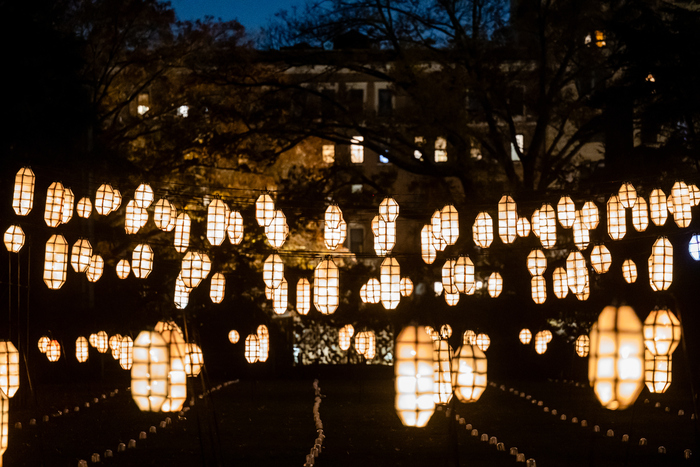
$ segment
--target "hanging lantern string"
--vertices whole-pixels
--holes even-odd
[[[700,447],[700,426],[697,396],[693,381],[694,374],[693,373],[693,364],[687,366],[687,371],[689,374],[689,384],[690,388],[694,420],[694,427],[695,445]],[[693,362],[698,363],[692,359],[687,350],[685,328],[680,308],[677,305],[675,308],[677,317],[680,322],[681,338],[681,343],[686,361],[693,363]],[[674,300],[675,302],[675,296],[673,296]]]

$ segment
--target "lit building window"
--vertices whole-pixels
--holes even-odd
[[[447,140],[443,137],[437,137],[435,143],[435,162],[438,163],[443,162],[447,162]]]
[[[364,229],[360,227],[361,228],[354,228],[354,227],[350,229],[349,244],[349,248],[351,252],[356,253],[363,253],[364,249]]]
[[[422,147],[424,146],[425,142],[425,138],[421,136],[416,136],[414,140],[414,142],[417,146]],[[415,159],[420,160],[422,160],[422,152],[419,150],[414,150],[414,155]]]
[[[379,163],[381,164],[385,164],[389,163],[389,159],[387,157],[380,154],[379,157]]]
[[[143,115],[148,112],[150,108],[149,104],[149,95],[146,93],[142,93],[137,96],[137,111],[139,115]]]
[[[335,146],[333,145],[323,145],[322,148],[322,152],[323,162],[329,164],[333,164],[335,159]]]
[[[606,39],[604,31],[598,30],[595,31],[595,36],[596,46],[599,47],[603,47],[607,46],[605,41]]]
[[[184,118],[188,117],[189,107],[186,105],[182,105],[178,107],[177,111],[177,115]]]
[[[352,136],[350,150],[351,148],[351,163],[362,164],[364,161],[364,148],[361,144],[364,139],[362,136],[357,136],[353,137]]]
[[[523,153],[524,149],[524,135],[520,134],[516,134],[516,135],[515,139],[519,150],[521,154]],[[512,142],[511,145],[511,157],[512,161],[520,161],[520,159],[518,155],[518,151],[516,150],[515,146]]]
[[[363,189],[363,185],[361,184],[352,184],[351,187],[351,193],[355,194],[356,193],[362,193]]]

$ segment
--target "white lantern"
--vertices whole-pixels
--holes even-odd
[[[628,283],[633,283],[636,281],[638,274],[636,265],[632,259],[626,259],[622,265],[622,271],[624,280]]]
[[[516,227],[517,235],[520,237],[525,237],[529,236],[531,230],[530,223],[526,217],[521,217],[517,219]]]
[[[396,243],[396,222],[386,222],[378,216],[375,216],[372,222],[372,229],[375,236],[374,239],[374,248],[378,256],[383,256],[389,253],[394,247]]]
[[[566,262],[567,283],[572,292],[576,294],[582,293],[588,281],[588,272],[585,259],[580,251],[573,251],[569,253]]]
[[[338,206],[332,203],[326,210],[324,217],[324,241],[327,248],[334,251],[344,240],[347,233],[347,225],[343,219],[342,212]]]
[[[152,248],[147,244],[139,244],[134,249],[132,253],[132,261],[131,268],[136,278],[145,279],[152,273],[154,254]]]
[[[76,346],[75,355],[78,362],[82,363],[88,360],[89,353],[88,340],[83,336],[81,336],[76,339]]]
[[[365,303],[376,304],[380,302],[382,298],[381,289],[381,283],[375,278],[370,278],[367,283],[362,286],[360,292],[361,300]]]
[[[105,216],[109,214],[113,211],[114,199],[114,191],[112,186],[108,184],[103,184],[96,190],[95,203],[95,209],[98,214]]]
[[[229,341],[233,344],[235,344],[239,341],[240,337],[239,333],[235,330],[231,330],[228,335],[228,337]]]
[[[314,270],[314,281],[313,298],[314,304],[318,311],[323,314],[333,314],[339,305],[339,269],[330,257],[321,261]]]
[[[87,269],[85,272],[87,277],[88,281],[93,282],[97,282],[101,278],[104,268],[104,262],[103,258],[99,255],[92,255]]]
[[[633,184],[629,182],[624,182],[621,186],[618,191],[618,196],[624,208],[628,209],[634,207],[638,198],[636,190],[633,185]]]
[[[413,284],[412,280],[408,277],[403,277],[400,281],[400,293],[402,297],[406,297],[411,296],[411,295],[413,291]]]
[[[690,199],[690,193],[686,184],[682,181],[676,181],[672,187],[673,209],[673,216],[675,222],[679,228],[685,228],[689,226],[692,219],[692,215],[691,208],[693,205]]]
[[[374,332],[370,330],[359,332],[355,337],[355,348],[358,354],[362,355],[368,364],[375,356],[376,352],[376,337]]]
[[[435,409],[434,396],[434,388],[433,347],[431,339],[416,326],[408,326],[399,333],[396,343],[396,362],[394,366],[395,376],[395,407],[398,415],[405,426],[424,427],[430,419]]]
[[[476,245],[482,248],[489,248],[493,240],[493,222],[491,216],[486,212],[480,212],[477,216],[473,225],[473,239]]]
[[[557,204],[557,217],[562,227],[567,228],[567,229],[572,227],[575,219],[575,213],[576,209],[573,200],[568,196],[562,196],[559,200]]]
[[[0,389],[8,398],[12,398],[16,393],[19,387],[20,383],[19,353],[17,349],[10,340],[5,341],[0,341]]]
[[[150,185],[146,184],[140,184],[135,191],[134,200],[137,206],[142,209],[147,209],[151,205],[154,200],[154,193]]]
[[[650,216],[652,221],[656,226],[660,226],[664,225],[667,219],[668,215],[667,198],[664,192],[660,189],[653,189],[649,197]]]
[[[540,232],[539,237],[543,248],[548,249],[553,248],[556,244],[557,237],[556,230],[556,223],[557,223],[555,210],[550,204],[543,204],[539,211],[539,226]]]
[[[546,335],[541,331],[535,335],[535,349],[536,353],[541,355],[545,353],[547,349],[548,343],[549,342]]]
[[[268,193],[264,193],[257,198],[256,205],[256,220],[261,227],[266,227],[270,225],[275,215],[275,209],[274,202]]]
[[[140,229],[146,225],[148,218],[148,213],[145,208],[141,208],[136,204],[135,200],[131,200],[126,204],[125,223],[125,230],[127,234],[136,234]]]
[[[636,202],[632,209],[632,220],[633,226],[637,232],[644,232],[649,224],[648,205],[643,197],[637,197]]]
[[[182,278],[182,270],[175,281],[174,300],[175,307],[178,309],[183,309],[187,307],[189,299],[189,294],[192,289],[186,286]]]
[[[611,410],[624,409],[633,404],[642,389],[644,381],[643,367],[644,349],[642,330],[642,324],[631,307],[624,306],[618,308],[609,305],[602,311],[590,332],[589,381],[602,405]]]
[[[503,279],[499,272],[492,272],[488,278],[487,287],[489,295],[493,298],[497,298],[502,293],[503,287]]]
[[[282,247],[289,233],[289,227],[286,221],[286,217],[281,210],[276,210],[272,221],[269,225],[265,227],[265,232],[268,242],[273,248],[278,249]]]
[[[426,264],[432,264],[435,260],[437,251],[434,246],[432,242],[433,235],[432,234],[432,226],[429,224],[424,225],[421,231],[421,257]]]
[[[446,294],[458,294],[459,292],[454,282],[454,265],[457,261],[453,259],[447,259],[444,264],[442,268],[442,283],[443,289]]]
[[[18,216],[26,216],[32,210],[33,206],[35,180],[35,176],[32,170],[28,167],[24,167],[18,171],[15,177],[15,181],[12,204],[13,209]]]
[[[442,235],[442,211],[439,209],[432,214],[431,219],[431,230],[434,240],[439,240],[440,242],[444,242]],[[441,248],[439,251],[443,251]]]
[[[379,214],[380,218],[386,222],[395,222],[399,214],[399,205],[393,198],[389,197],[385,197],[382,201],[379,206]]]
[[[75,197],[71,189],[66,187],[64,188],[63,203],[63,207],[61,213],[61,223],[64,224],[69,222],[73,216],[74,204]]]
[[[459,401],[467,403],[476,401],[480,398],[486,387],[487,383],[487,360],[485,355],[481,349],[475,345],[463,344],[456,352],[452,360],[452,385],[455,395]]]
[[[240,244],[244,236],[244,230],[243,219],[239,211],[230,211],[229,216],[227,230],[227,234],[229,238],[230,243],[234,245]]]
[[[526,328],[523,328],[519,333],[519,340],[522,344],[526,345],[530,343],[532,338],[532,334],[530,330]]]
[[[62,220],[64,200],[64,186],[59,182],[53,182],[47,190],[45,210],[44,213],[44,219],[47,225],[47,226],[55,228],[60,224]]]
[[[602,274],[606,273],[609,269],[612,261],[611,254],[608,248],[603,244],[599,244],[594,246],[591,252],[591,263],[594,269],[598,274]]]
[[[94,342],[94,346],[98,351],[100,353],[106,353],[109,348],[109,338],[108,334],[104,331],[99,331],[95,336]]]
[[[499,201],[498,206],[498,219],[499,237],[504,244],[509,244],[514,242],[518,234],[517,223],[518,225],[517,205],[511,196],[507,195],[503,195]]]
[[[18,253],[24,245],[25,239],[25,235],[22,229],[19,225],[12,225],[4,232],[4,243],[8,252]]]
[[[212,302],[218,304],[222,302],[224,297],[226,281],[225,277],[222,273],[218,272],[212,275],[210,286],[210,298]]]
[[[92,210],[92,204],[89,198],[83,196],[78,202],[76,210],[79,217],[84,218],[89,218],[91,214]]]
[[[458,292],[470,295],[475,292],[476,285],[474,271],[474,265],[471,259],[466,255],[460,255],[460,257],[453,263],[452,280],[454,286]]]
[[[266,286],[273,289],[279,286],[284,278],[284,264],[279,254],[273,253],[266,259],[263,265],[263,280]]]
[[[583,224],[581,219],[582,215],[580,211],[576,211],[576,218],[573,225],[572,230],[573,235],[574,243],[579,250],[585,250],[588,246],[590,242],[590,237],[589,230],[585,228]]]
[[[589,336],[585,335],[579,335],[575,342],[575,348],[576,354],[580,357],[586,357],[589,355],[590,347],[590,341]]]
[[[343,217],[342,211],[337,204],[330,204],[326,210],[324,216],[324,223],[328,228],[333,229],[337,229]]]
[[[584,227],[589,230],[593,230],[597,228],[600,220],[599,211],[596,205],[593,201],[586,201],[581,210],[581,221]]]
[[[532,276],[539,276],[543,275],[546,269],[547,265],[547,260],[545,255],[543,251],[539,249],[534,249],[528,254],[527,261],[527,267],[529,271]]]
[[[341,350],[346,351],[350,348],[352,338],[354,334],[354,326],[348,324],[344,326],[339,330],[339,346]]]
[[[51,289],[56,290],[61,288],[65,282],[67,273],[68,253],[68,244],[63,236],[54,234],[49,239],[46,244],[43,279],[47,286]]]
[[[82,273],[86,272],[89,265],[93,249],[88,239],[80,238],[74,244],[71,249],[71,265],[75,272]]]
[[[648,264],[649,278],[651,286],[654,291],[659,291],[668,290],[673,280],[673,247],[667,237],[659,237],[654,243],[652,247],[652,252],[648,260]]]
[[[306,315],[310,312],[311,298],[311,287],[308,279],[304,278],[300,278],[297,283],[296,290],[296,311],[301,315]]]
[[[131,369],[131,389],[132,397],[141,411],[160,411],[168,395],[168,375],[170,371],[170,353],[169,346],[160,333],[152,331],[141,331],[132,345],[133,363]]]
[[[38,349],[39,349],[41,353],[46,353],[50,339],[46,336],[42,336],[38,341]]]
[[[173,243],[177,252],[182,253],[186,252],[189,247],[190,239],[191,220],[188,214],[182,212],[177,217],[175,222]]]
[[[466,330],[463,335],[463,344],[472,345],[476,345],[476,333],[472,330]]]
[[[228,219],[228,214],[230,211],[224,202],[220,199],[212,199],[207,208],[207,240],[213,245],[218,246],[222,244],[226,236],[226,231]]]
[[[539,238],[541,234],[540,211],[540,209],[536,209],[533,213],[531,217],[531,229],[534,235]]]
[[[282,315],[286,313],[288,306],[288,283],[284,277],[279,286],[272,291],[273,293],[272,301],[273,303],[273,309],[274,313],[278,315]]]
[[[700,261],[700,235],[697,234],[693,234],[690,239],[688,245],[688,251],[692,258],[696,261]]]
[[[491,341],[490,338],[487,334],[483,333],[479,333],[476,337],[476,344],[479,349],[483,351],[487,351],[490,346]]]
[[[207,254],[192,251],[188,251],[183,258],[182,262],[181,277],[185,286],[191,289],[197,287],[208,275],[211,269],[211,263]]]
[[[187,386],[186,381],[187,375],[185,366],[186,346],[184,338],[178,329],[166,329],[161,332],[164,341],[168,344],[169,350],[169,361],[168,384],[167,396],[161,408],[162,412],[175,412],[181,410],[187,396]]]
[[[454,245],[459,237],[459,219],[457,209],[452,205],[445,205],[441,211],[441,231],[442,237],[448,245]]]
[[[117,277],[120,279],[126,279],[129,275],[131,271],[131,269],[129,261],[125,259],[122,259],[117,263],[116,268]]]
[[[681,338],[681,324],[677,317],[668,309],[654,309],[645,320],[643,325],[644,343],[646,347],[653,355],[664,356],[669,356],[676,350]]]
[[[546,300],[547,295],[546,288],[546,282],[543,276],[534,275],[531,279],[531,292],[533,300],[536,304],[543,304]]]
[[[441,339],[433,341],[433,356],[434,378],[434,400],[435,404],[446,404],[450,401],[452,394],[451,373],[450,368],[452,356],[452,350],[447,340]]]
[[[553,289],[555,296],[559,299],[564,299],[568,295],[569,287],[568,282],[567,273],[565,269],[561,267],[556,267],[552,274],[552,281]]]
[[[245,340],[245,345],[244,352],[245,358],[248,363],[254,363],[258,361],[259,348],[259,344],[258,340],[257,335],[253,334],[249,334]]]

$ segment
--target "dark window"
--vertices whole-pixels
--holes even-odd
[[[321,112],[323,118],[331,118],[335,117],[335,98],[336,94],[334,90],[330,89],[326,89],[322,91],[323,97],[321,101]]]
[[[350,243],[349,248],[351,252],[356,253],[363,253],[364,239],[364,229],[360,228],[351,228],[349,237]]]
[[[364,108],[364,89],[350,89],[348,92],[348,107],[350,112],[354,114],[358,114],[363,112]]]
[[[511,90],[509,101],[509,105],[512,116],[520,116],[524,115],[524,88],[520,86],[514,86]]]
[[[393,92],[389,89],[380,89],[378,92],[378,115],[383,116],[388,116],[392,114],[393,110]]]

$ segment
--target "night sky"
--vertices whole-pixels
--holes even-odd
[[[200,19],[208,15],[225,20],[236,19],[250,31],[266,25],[275,12],[284,9],[290,10],[292,6],[303,6],[303,0],[171,0],[171,3],[177,14],[179,20],[191,20]]]

